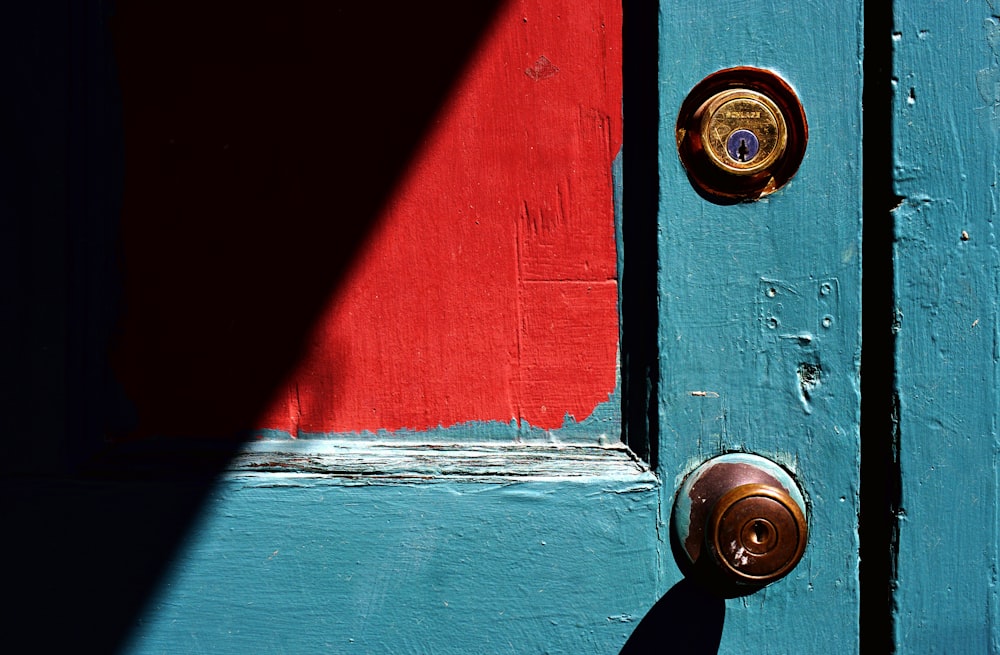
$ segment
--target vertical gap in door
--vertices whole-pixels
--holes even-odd
[[[863,344],[861,375],[861,477],[859,529],[860,535],[860,646],[862,655],[893,654],[893,599],[901,486],[898,455],[897,408],[895,385],[894,222],[893,209],[898,203],[892,183],[893,149],[891,113],[892,91],[892,3],[867,2],[864,11],[864,34],[863,151],[863,259],[862,316]]]
[[[658,422],[657,395],[659,372],[657,352],[658,315],[657,296],[657,213],[659,189],[658,156],[659,105],[658,92],[658,3],[623,0],[623,180],[622,243],[623,260],[620,279],[623,441],[656,470]]]

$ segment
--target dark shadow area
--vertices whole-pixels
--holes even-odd
[[[658,138],[659,121],[658,56],[658,3],[624,0],[623,5],[623,143],[623,179],[623,245],[625,253],[621,281],[621,330],[623,439],[635,453],[656,469],[658,424],[657,395],[659,372],[658,363],[657,244],[657,217],[659,197]]]
[[[893,629],[893,597],[901,484],[898,454],[898,436],[895,370],[894,228],[893,209],[899,203],[893,189],[892,78],[892,8],[890,4],[865,3],[865,19],[863,186],[863,246],[862,329],[864,334],[861,373],[861,477],[859,531],[861,548],[860,581],[860,633],[862,653],[881,655],[894,652]]]
[[[118,0],[113,30],[124,108],[126,178],[122,226],[125,276],[123,337],[115,351],[115,368],[137,408],[139,433],[223,437],[254,428],[256,416],[299,358],[309,330],[370,231],[382,207],[495,10],[495,4],[440,0],[429,5],[302,1],[278,3],[214,2],[151,2]]]
[[[5,642],[16,651],[110,653],[120,648],[214,483],[274,390],[298,361],[305,336],[359,249],[436,113],[494,15],[499,2],[438,2],[402,5],[324,2],[163,2],[27,2],[5,7],[0,41],[7,74],[0,112],[3,311],[0,333],[8,389],[0,409],[8,451],[1,466],[8,596]]]
[[[648,655],[669,653],[680,655],[714,655],[718,653],[724,624],[725,610],[725,601],[701,587],[688,578],[684,578],[670,589],[650,610],[640,622],[621,651],[619,655]]]

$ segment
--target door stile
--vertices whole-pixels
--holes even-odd
[[[686,1],[660,3],[659,252],[660,367],[658,472],[663,483],[662,504],[668,513],[683,476],[709,457],[725,452],[753,452],[770,458],[790,470],[806,492],[811,536],[802,562],[784,579],[755,594],[728,600],[719,652],[744,652],[748,643],[761,645],[765,653],[803,652],[803,644],[815,645],[825,652],[858,652],[858,538],[859,476],[862,19],[860,4],[795,4],[768,2],[706,4]],[[810,138],[801,167],[785,188],[754,202],[723,204],[704,199],[692,187],[678,158],[674,130],[677,113],[689,90],[712,72],[737,65],[774,70],[794,88],[806,112]],[[670,587],[680,578],[667,551],[661,580]]]
[[[998,302],[1000,287],[996,234],[1000,89],[1000,7],[996,2],[949,3],[946,9],[931,3],[904,1],[895,3],[893,92],[894,180],[899,203],[895,210],[895,291],[897,392],[899,397],[899,454],[902,488],[899,512],[898,570],[893,599],[896,653],[996,653],[1000,648],[997,632],[998,483],[997,479],[998,359]]]

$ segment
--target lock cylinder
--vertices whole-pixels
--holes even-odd
[[[714,165],[726,172],[739,176],[754,175],[770,168],[785,150],[787,138],[785,121],[778,107],[764,95],[750,90],[732,89],[713,96],[701,113],[700,124],[701,139],[706,153]]]
[[[676,134],[679,155],[695,188],[706,198],[720,203],[755,200],[776,190],[788,181],[798,168],[804,154],[807,137],[807,126],[802,108],[790,86],[772,72],[754,68],[741,67],[720,71],[706,78],[693,89],[683,104],[677,121]]]

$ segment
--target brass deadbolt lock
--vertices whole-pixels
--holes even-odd
[[[767,459],[751,454],[733,453],[714,458],[704,463],[687,477],[678,493],[674,508],[672,523],[675,546],[684,571],[695,576],[724,596],[741,596],[752,592],[783,577],[793,569],[803,556],[808,536],[805,503],[801,491],[786,471]]]
[[[808,133],[804,112],[794,92],[786,82],[772,72],[754,68],[741,67],[719,71],[699,83],[687,97],[678,116],[676,135],[679,154],[693,184],[702,195],[717,202],[754,200],[774,191],[794,175],[804,154]]]

